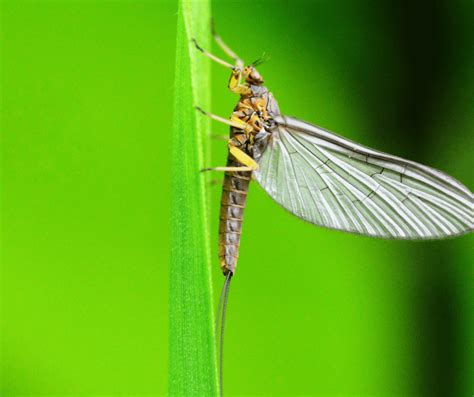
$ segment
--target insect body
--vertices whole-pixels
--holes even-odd
[[[206,113],[209,117],[231,125],[227,166],[214,168],[225,172],[220,219],[219,238],[219,254],[223,274],[234,273],[237,261],[243,215],[248,185],[253,176],[274,200],[295,215],[311,223],[335,229],[377,237],[399,239],[436,239],[463,234],[473,230],[473,195],[464,185],[444,173],[420,164],[370,149],[309,123],[290,117],[282,116],[273,95],[263,85],[263,79],[255,68],[255,64],[242,68],[242,62],[230,51],[230,55],[237,59],[235,67],[205,52],[208,56],[220,63],[233,69],[228,88],[241,96],[230,120]],[[228,48],[217,38],[229,54]]]
[[[274,115],[279,114],[279,110],[271,93],[262,86],[263,81],[253,67],[247,67],[243,72],[239,69],[233,70],[229,86],[233,87],[235,82],[239,82],[242,72],[246,82],[245,86],[234,85],[240,92],[241,97],[235,108],[231,118],[234,122],[242,124],[242,128],[231,125],[229,145],[230,149],[227,162],[227,168],[237,168],[242,166],[239,160],[253,170],[257,168],[255,161],[266,146],[270,135],[267,131],[272,124]],[[237,263],[245,204],[252,171],[226,171],[223,184],[221,203],[219,230],[219,255],[221,268],[224,274],[230,272],[234,273]]]
[[[258,61],[244,68],[241,60],[215,34],[215,39],[224,51],[236,61],[234,66],[205,51],[196,44],[197,48],[210,58],[232,70],[228,88],[241,96],[229,120],[200,110],[213,119],[231,125],[227,166],[207,169],[225,172],[221,204],[219,234],[219,253],[221,268],[226,278],[219,306],[223,305],[221,326],[224,319],[230,280],[236,269],[245,203],[249,184],[253,177],[277,203],[298,217],[311,223],[329,228],[376,237],[396,239],[436,239],[465,234],[473,230],[474,207],[473,196],[470,190],[453,178],[435,169],[365,147],[312,124],[281,114],[273,95],[263,85],[263,80],[256,68]],[[223,327],[221,333],[221,393],[222,389],[222,351]]]

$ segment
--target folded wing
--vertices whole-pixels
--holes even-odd
[[[295,215],[309,222],[330,228],[377,237],[407,239],[432,239],[465,234],[473,229],[474,206],[472,193],[458,181],[442,172],[420,164],[370,149],[318,127],[291,117],[277,117],[277,124],[267,148],[258,160],[260,168],[254,172],[254,177],[274,200]]]

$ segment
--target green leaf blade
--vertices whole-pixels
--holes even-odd
[[[212,295],[210,271],[209,235],[206,205],[208,201],[203,176],[198,172],[204,165],[208,152],[209,121],[195,111],[194,105],[198,104],[208,109],[210,104],[209,85],[209,63],[192,45],[189,39],[196,37],[204,47],[209,45],[210,6],[208,1],[194,1],[184,0],[179,4],[175,85],[175,107],[173,135],[172,194],[170,283],[169,370],[169,396],[213,396],[218,394],[213,322]]]

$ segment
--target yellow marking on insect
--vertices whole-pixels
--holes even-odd
[[[260,112],[264,120],[267,120],[269,117],[267,110],[267,102],[266,98],[262,97],[260,98],[252,98],[251,101],[252,105]]]
[[[257,114],[258,113],[253,113],[249,121],[246,123],[252,127],[252,132],[258,133],[263,127],[263,123],[261,119]]]
[[[244,152],[240,149],[234,146],[230,146],[229,149],[230,153],[242,164],[248,167],[252,170],[257,170],[259,166],[257,162]]]
[[[241,119],[237,116],[236,115],[232,115],[231,120],[230,120],[232,124],[231,125],[235,127],[244,130],[248,135],[253,129],[253,127]]]
[[[228,85],[228,87],[231,91],[240,95],[248,96],[251,95],[251,91],[249,87],[245,84],[241,84],[242,70],[239,68],[235,68],[232,72]]]

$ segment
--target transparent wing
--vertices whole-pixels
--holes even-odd
[[[266,149],[258,160],[260,167],[254,174],[255,179],[274,200],[295,215],[309,222],[334,229],[384,238],[419,239],[441,238],[466,233],[473,229],[473,195],[467,188],[450,176],[429,167],[367,148],[318,127],[290,117],[277,117],[278,124]]]

